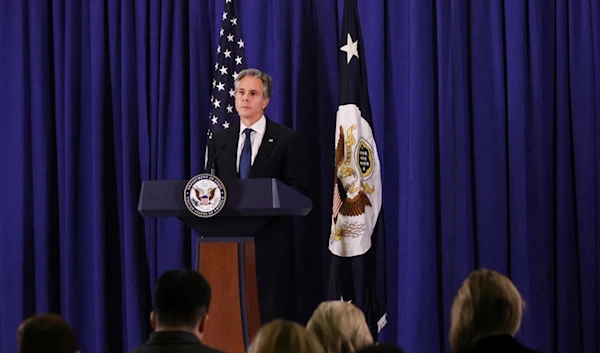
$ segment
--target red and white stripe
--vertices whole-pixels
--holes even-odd
[[[338,182],[335,182],[334,185],[333,206],[332,211],[332,215],[336,218],[339,211],[343,203],[341,199],[338,184]]]

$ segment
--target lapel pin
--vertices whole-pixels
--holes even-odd
[[[274,142],[275,141],[271,138],[269,138],[268,141],[270,143]]]

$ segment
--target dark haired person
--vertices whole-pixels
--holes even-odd
[[[75,334],[72,328],[63,318],[56,314],[49,313],[40,315],[33,316],[25,320],[19,327],[17,333],[17,337],[20,353],[37,353],[41,352],[48,353],[76,353],[76,341]]]
[[[208,310],[211,298],[211,292],[210,285],[200,273],[190,270],[170,270],[160,275],[155,292],[155,305],[150,317],[151,326],[154,330],[147,342],[135,349],[132,353],[160,353],[164,352],[181,353],[218,353],[220,352],[201,343],[208,319]]]

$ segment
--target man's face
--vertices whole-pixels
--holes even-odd
[[[250,76],[246,76],[240,80],[235,95],[235,104],[237,112],[241,118],[250,120],[252,122],[258,121],[262,116],[270,100],[266,99],[263,94],[263,86],[262,81],[258,78]]]

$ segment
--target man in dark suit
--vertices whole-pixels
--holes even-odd
[[[202,340],[208,319],[208,310],[211,298],[211,290],[207,281],[200,273],[190,270],[170,270],[159,277],[155,293],[155,306],[150,316],[151,325],[154,330],[147,342],[135,349],[132,353],[221,353],[203,344]]]
[[[272,80],[270,76],[256,69],[247,69],[240,72],[235,79],[235,107],[241,120],[227,129],[215,133],[209,143],[207,169],[214,167],[216,176],[224,180],[242,178],[275,178],[285,183],[304,195],[308,194],[308,177],[306,152],[298,134],[293,130],[283,125],[276,123],[265,116],[265,110],[271,100]],[[292,319],[293,312],[292,245],[293,245],[291,221],[288,217],[273,218],[255,237],[256,268],[261,321],[265,323],[276,318]]]

